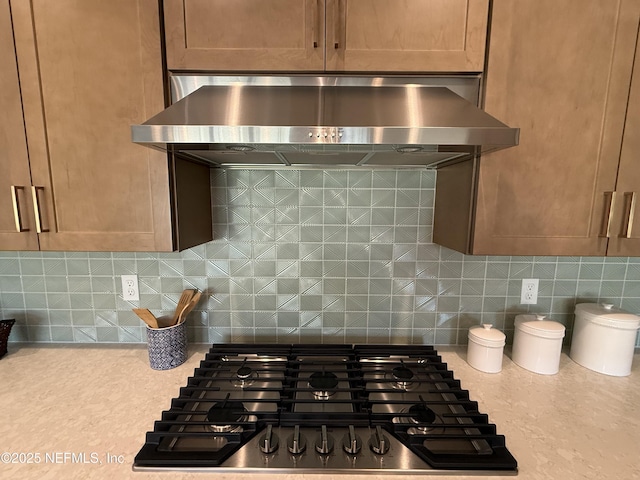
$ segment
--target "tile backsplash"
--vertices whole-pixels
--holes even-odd
[[[468,327],[488,322],[505,331],[511,342],[515,314],[526,312],[542,313],[568,326],[566,340],[570,340],[574,305],[578,302],[610,302],[636,314],[640,313],[640,258],[466,256],[431,243],[436,172],[423,170],[312,169],[292,170],[229,169],[212,171],[215,241],[178,253],[0,252],[0,318],[16,318],[10,342],[146,342],[145,327],[130,309],[141,306],[159,315],[172,313],[183,288],[195,287],[207,293],[188,319],[190,342],[274,342],[466,344]],[[139,302],[123,301],[120,280],[122,274],[138,274],[141,293]],[[540,278],[538,305],[519,305],[522,278]]]

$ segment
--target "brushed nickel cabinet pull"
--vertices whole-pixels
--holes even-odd
[[[15,222],[17,232],[26,232],[30,229],[23,227],[20,212],[20,206],[18,194],[18,190],[24,191],[25,190],[24,186],[17,186],[11,185],[11,194],[12,198],[13,210]]]
[[[335,19],[334,24],[334,49],[338,49],[340,48],[339,41],[339,35],[341,22],[340,22],[342,7],[342,0],[337,0],[337,19]]]
[[[600,230],[599,237],[610,238],[610,227],[616,192],[604,192],[605,202],[605,206],[603,219]]]
[[[319,16],[320,6],[320,0],[315,0],[315,6],[313,10],[313,20],[312,18],[313,26],[313,48],[316,49],[319,45],[318,41],[318,37],[320,29],[319,21],[320,15]]]
[[[44,191],[44,187],[38,186],[32,186],[32,192],[34,211],[35,217],[36,229],[37,233],[49,232],[49,229],[44,229],[42,226],[42,219],[40,211],[39,199],[38,194],[38,190]]]
[[[635,192],[626,192],[623,194],[624,196],[623,226],[618,238],[631,238],[632,230],[634,219],[634,215],[636,199],[636,195]]]

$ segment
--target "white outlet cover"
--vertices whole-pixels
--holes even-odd
[[[137,275],[122,275],[121,278],[122,286],[122,290],[123,300],[130,301],[139,301],[139,291],[138,280]]]
[[[521,298],[521,304],[537,304],[538,291],[539,285],[539,279],[522,279]]]

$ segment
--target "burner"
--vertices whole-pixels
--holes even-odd
[[[250,367],[244,366],[242,366],[237,370],[236,375],[238,379],[245,380],[251,377],[253,373],[253,371]]]
[[[413,372],[402,364],[402,366],[393,368],[392,373],[394,379],[400,382],[407,382],[411,380],[414,376]]]
[[[425,424],[430,425],[434,423],[436,419],[436,415],[434,411],[427,406],[427,405],[423,403],[418,403],[420,404],[415,404],[410,407],[408,412],[411,416],[410,418],[414,423],[423,425]]]
[[[246,357],[240,367],[236,370],[235,378],[232,378],[231,382],[235,387],[239,387],[243,388],[252,385],[257,377],[258,377],[258,373],[256,372],[250,367],[246,365],[247,361]]]
[[[224,433],[235,433],[242,430],[242,426],[231,424],[237,422],[244,422],[248,420],[247,412],[242,402],[232,401],[226,399],[222,402],[216,402],[209,410],[206,417],[207,421],[212,422],[209,428],[215,432]]]
[[[393,368],[391,374],[385,373],[385,378],[389,380],[393,389],[405,391],[412,390],[416,386],[413,380],[415,376],[412,370],[404,365],[404,361],[400,360],[401,365]]]
[[[330,372],[315,372],[310,375],[309,380],[309,387],[313,389],[313,394],[316,399],[325,400],[336,393],[334,389],[338,386],[338,377],[334,374]]]

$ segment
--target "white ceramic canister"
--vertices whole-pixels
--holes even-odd
[[[505,333],[493,328],[491,324],[485,324],[469,328],[468,339],[467,362],[475,369],[488,373],[499,373],[502,369],[502,363],[503,351],[506,340]]]
[[[535,373],[549,375],[556,374],[559,370],[559,365],[563,339],[565,335],[565,327],[558,322],[547,320],[545,316],[532,314],[522,314],[516,316],[514,338],[512,350],[512,361],[522,367]]]
[[[640,317],[615,307],[609,304],[582,303],[575,306],[575,317],[570,354],[570,358],[579,364],[587,368],[600,373],[613,376],[630,376],[638,328],[640,327]]]

